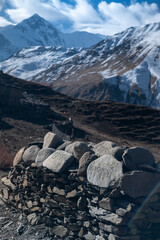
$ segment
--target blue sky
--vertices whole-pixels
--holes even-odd
[[[36,13],[43,17],[47,20],[53,23],[56,27],[62,31],[66,32],[79,31],[85,31],[107,35],[111,35],[126,29],[127,28],[133,26],[138,26],[150,23],[156,22],[160,22],[160,0],[93,0],[0,0],[0,26],[5,26],[9,24],[16,24],[24,19],[29,17]]]

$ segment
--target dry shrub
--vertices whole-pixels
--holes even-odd
[[[10,154],[7,150],[5,145],[3,143],[0,147],[0,169],[3,170],[10,168],[13,164],[13,159],[14,159],[13,155]]]

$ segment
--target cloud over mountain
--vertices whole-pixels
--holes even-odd
[[[89,0],[81,0],[67,1],[72,3],[67,3],[61,0],[20,0],[6,0],[10,4],[4,11],[13,22],[16,23],[24,19],[29,17],[35,13],[37,13],[46,19],[50,21],[64,30],[77,31],[87,31],[89,32],[110,35],[125,29],[131,26],[137,26],[148,23],[160,21],[160,11],[157,4],[153,2],[150,4],[145,1],[141,3],[132,0],[130,5],[126,5],[121,3],[112,2],[107,4],[108,1],[99,1],[97,7],[93,6]],[[4,21],[0,21],[0,25],[8,24],[5,19],[1,19]],[[3,8],[3,3],[0,7]]]

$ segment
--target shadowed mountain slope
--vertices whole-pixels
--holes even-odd
[[[0,73],[0,108],[1,112],[0,131],[0,142],[5,144],[10,151],[16,152],[21,147],[33,141],[32,139],[40,140],[49,129],[50,124],[54,122],[61,123],[67,119],[72,118],[74,126],[76,130],[75,139],[83,139],[89,141],[97,142],[103,140],[110,140],[122,145],[127,145],[131,146],[140,145],[149,148],[154,153],[157,160],[159,160],[160,128],[160,111],[154,109],[141,106],[137,106],[128,104],[118,103],[111,101],[100,102],[96,101],[84,101],[66,96],[62,94],[55,92],[51,88],[21,80],[10,76],[6,74]]]

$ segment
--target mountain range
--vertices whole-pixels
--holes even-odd
[[[160,22],[138,27],[132,27],[122,32],[106,38],[102,40],[102,36],[94,35],[86,33],[73,33],[64,35],[57,30],[49,23],[38,15],[34,15],[15,26],[10,26],[0,29],[0,34],[9,41],[12,39],[11,45],[9,45],[8,52],[11,48],[12,44],[15,48],[22,48],[11,57],[0,64],[2,70],[12,75],[28,80],[52,85],[53,89],[57,90],[68,95],[88,100],[111,100],[120,102],[124,102],[160,108]],[[93,39],[100,37],[94,43],[89,38]],[[88,43],[93,45],[84,50]],[[16,45],[16,37],[19,39],[20,43]],[[86,36],[86,45],[84,39],[82,35]],[[66,48],[67,44],[71,49]],[[15,35],[15,39],[10,37]],[[78,47],[82,48],[73,48],[73,46]],[[15,30],[16,34],[12,34]]]
[[[84,32],[62,33],[49,22],[44,19],[37,14],[35,14],[29,18],[24,20],[16,25],[11,25],[4,27],[0,27],[0,40],[2,44],[0,46],[0,61],[4,60],[9,57],[14,53],[26,47],[37,46],[50,46],[55,47],[62,46],[66,48],[71,47],[79,47],[86,48],[91,46],[97,43],[105,37],[105,36],[97,34],[87,33],[89,32]],[[4,49],[2,45],[4,45],[7,40],[8,49]]]

